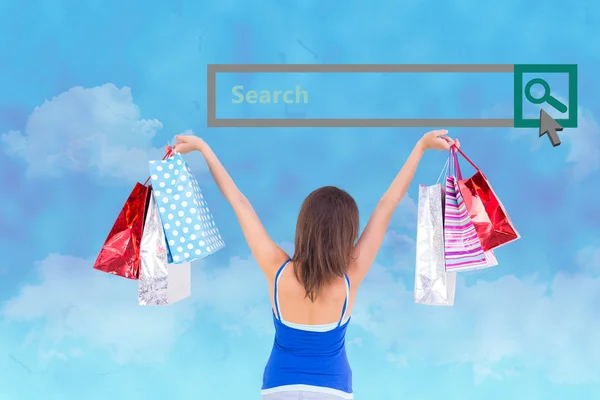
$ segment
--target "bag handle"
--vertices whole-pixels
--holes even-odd
[[[449,160],[446,160],[446,162],[443,167],[440,173],[436,182],[436,184],[440,183],[440,181],[443,175],[446,174],[447,177],[449,165]]]
[[[166,153],[161,160],[162,161],[174,154],[172,147],[169,147]],[[146,181],[145,181],[143,185],[146,186],[147,186],[147,184],[151,178],[152,177],[148,177]]]
[[[451,152],[454,148],[459,153],[478,171],[480,171],[480,169],[455,145],[452,145],[451,148]],[[457,161],[456,161],[457,163],[459,162]]]
[[[462,175],[457,155],[456,156],[455,148],[456,147],[452,146],[449,151],[448,165],[448,169],[447,176],[455,176],[458,180],[462,180]]]

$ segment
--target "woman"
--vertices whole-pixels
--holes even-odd
[[[352,399],[352,376],[345,349],[345,336],[358,288],[376,257],[394,210],[407,191],[423,153],[428,149],[448,150],[456,142],[445,136],[447,130],[435,130],[427,133],[420,139],[402,168],[374,210],[363,233],[359,236],[359,213],[354,199],[343,190],[330,186],[320,188],[312,192],[303,202],[296,225],[294,256],[290,257],[270,238],[250,203],[237,187],[208,145],[198,137],[191,135],[178,135],[174,150],[183,154],[196,150],[202,153],[219,188],[234,210],[252,254],[268,280],[275,328],[275,341],[263,377],[262,396],[263,400],[317,400]]]

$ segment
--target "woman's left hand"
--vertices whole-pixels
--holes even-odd
[[[423,150],[431,149],[440,150],[444,150],[448,151],[452,145],[455,145],[458,149],[460,146],[458,139],[455,140],[445,135],[449,132],[446,130],[435,130],[426,133],[419,141],[419,143],[423,148]]]

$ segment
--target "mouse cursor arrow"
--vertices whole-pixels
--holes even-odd
[[[563,127],[559,124],[547,113],[542,109],[540,112],[540,122],[539,137],[541,137],[547,133],[553,147],[560,146],[561,142],[557,133],[557,131],[562,131]]]

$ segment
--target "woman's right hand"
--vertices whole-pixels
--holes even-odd
[[[445,135],[449,132],[446,130],[435,130],[426,133],[419,141],[419,145],[421,146],[423,150],[431,149],[440,150],[444,150],[448,151],[452,145],[456,145],[458,149],[460,146],[458,139],[454,140]]]
[[[187,135],[176,135],[175,138],[177,142],[171,149],[178,153],[185,154],[195,150],[200,150],[204,142],[201,138],[197,137],[199,136],[185,134]]]

